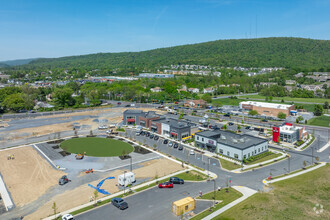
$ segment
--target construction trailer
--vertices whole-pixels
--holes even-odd
[[[195,200],[191,197],[187,197],[180,200],[176,201],[172,203],[172,212],[177,216],[183,215],[195,209]]]
[[[132,172],[129,172],[122,174],[118,176],[118,184],[122,186],[126,186],[131,184],[135,182],[135,174]]]

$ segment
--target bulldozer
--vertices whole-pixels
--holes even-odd
[[[93,173],[93,169],[89,169],[85,171],[86,174],[91,173]]]
[[[78,160],[82,160],[84,158],[84,154],[78,153],[80,154],[78,154],[74,157]]]

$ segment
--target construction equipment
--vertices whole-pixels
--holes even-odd
[[[84,158],[84,154],[78,153],[80,154],[78,154],[74,157],[78,160],[82,160]]]
[[[93,173],[93,169],[89,169],[85,171],[86,174],[91,173]]]

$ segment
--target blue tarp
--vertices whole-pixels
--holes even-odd
[[[106,195],[110,195],[111,194],[103,189],[100,189],[100,188],[103,184],[105,180],[110,179],[115,179],[115,177],[110,177],[106,178],[102,180],[98,183],[96,187],[90,184],[87,185],[95,189],[99,192]]]

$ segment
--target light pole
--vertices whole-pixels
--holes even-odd
[[[130,156],[130,172],[132,172],[132,156]]]
[[[126,172],[128,171],[124,171],[124,193],[125,195],[126,182]]]
[[[289,154],[288,156],[288,173],[290,173],[290,160],[291,156]]]
[[[213,205],[215,208],[215,204],[216,190],[216,184],[215,179],[212,179],[212,180],[214,183],[214,200]]]
[[[208,178],[210,174],[209,173],[209,168],[210,162],[210,158],[208,156]]]

